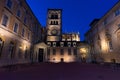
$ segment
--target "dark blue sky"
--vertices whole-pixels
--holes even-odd
[[[47,9],[50,8],[56,8],[63,9],[62,16],[62,26],[63,24],[62,28],[63,32],[79,32],[80,34],[81,40],[84,40],[84,35],[87,31],[89,29],[89,25],[94,18],[101,18],[107,11],[113,7],[113,5],[119,0],[27,0],[27,1],[29,5],[40,22],[43,26],[47,26],[46,25]]]

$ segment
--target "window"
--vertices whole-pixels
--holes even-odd
[[[51,43],[49,42],[47,44],[49,48],[51,45]]]
[[[47,53],[49,57],[50,55],[50,49],[47,49]]]
[[[3,45],[4,43],[2,39],[0,37],[0,58],[2,54]]]
[[[8,22],[8,16],[6,15],[3,16],[2,24],[3,26],[7,26]]]
[[[112,51],[113,50],[112,41],[108,41],[109,51]]]
[[[54,19],[54,15],[52,13],[51,18],[52,19]]]
[[[12,3],[13,5],[12,0],[7,0],[7,6],[10,10],[12,7]]]
[[[76,42],[73,42],[73,47],[76,47]]]
[[[56,47],[56,42],[53,42],[53,47]]]
[[[51,19],[58,19],[58,15],[56,14],[52,14],[51,17]]]
[[[22,35],[24,38],[25,31],[23,27],[22,31]]]
[[[20,17],[21,15],[21,11],[19,9],[17,12],[17,16]]]
[[[61,49],[60,51],[61,55],[64,55],[64,49]]]
[[[27,20],[26,16],[24,19],[24,23],[26,24]]]
[[[64,46],[64,42],[61,42],[60,45],[62,48]]]
[[[51,21],[50,25],[53,25],[53,21]]]
[[[17,33],[18,28],[18,24],[16,22],[14,25],[14,32]]]
[[[107,19],[105,19],[103,23],[105,26],[107,23]]]
[[[58,21],[56,21],[56,25],[58,25]]]
[[[77,49],[74,49],[74,55],[78,56],[77,55]]]
[[[28,31],[28,39],[30,39],[30,33]]]
[[[53,55],[56,55],[56,49],[53,49]]]
[[[71,47],[71,42],[68,42],[68,47]]]
[[[15,44],[12,42],[10,42],[9,47],[9,52],[10,58],[13,58],[14,54],[14,52]]]
[[[58,15],[56,13],[55,18],[56,19],[58,19]]]
[[[120,14],[120,10],[119,9],[115,11],[115,16],[118,16]]]
[[[71,50],[72,49],[68,48],[68,55],[71,55]]]

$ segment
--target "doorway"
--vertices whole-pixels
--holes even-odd
[[[39,48],[38,60],[39,62],[43,62],[43,58],[44,50],[45,49]]]
[[[65,59],[61,58],[61,62],[64,62],[64,60]]]

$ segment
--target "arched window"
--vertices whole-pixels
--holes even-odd
[[[0,58],[2,54],[3,45],[4,43],[2,39],[0,37]]]
[[[13,58],[14,56],[15,44],[12,42],[10,42],[9,47],[9,52],[10,58]]]

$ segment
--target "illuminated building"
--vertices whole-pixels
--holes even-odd
[[[120,38],[120,1],[118,1],[118,3],[113,6],[101,19],[94,19],[90,25],[91,27],[89,31],[85,34],[86,40],[90,45],[91,46],[91,50],[90,52],[92,56],[93,61],[102,62],[100,61],[105,62],[111,62],[116,61],[114,62],[120,63],[120,42],[119,44]]]
[[[47,21],[46,32],[45,30],[46,34],[45,33],[46,37],[46,41],[42,42],[39,43],[35,45],[34,50],[35,48],[34,52],[34,56],[36,56],[36,60],[35,58],[34,61],[41,62],[56,62],[54,63],[63,62],[78,62],[76,61],[82,62],[82,61],[86,62],[90,62],[90,58],[89,51],[90,48],[88,44],[83,42],[80,42],[80,34],[78,33],[62,33],[62,9],[48,9],[47,17]],[[84,49],[84,51],[81,51],[81,49]]]
[[[31,10],[27,4],[25,0],[0,0],[0,66],[9,65],[25,63],[30,63],[33,57],[33,53],[32,55],[33,49],[32,51],[33,44],[39,41],[41,37],[39,34],[41,30],[41,26],[37,19],[34,15]]]
[[[79,33],[62,33],[62,10],[60,9],[48,9],[47,20],[47,26],[45,27],[41,27],[41,25],[26,2],[26,0],[0,0],[0,66],[10,65],[27,63],[36,62],[72,62],[81,61],[84,59],[86,62],[90,61],[89,49],[89,45],[83,42],[80,42],[80,40]]]

